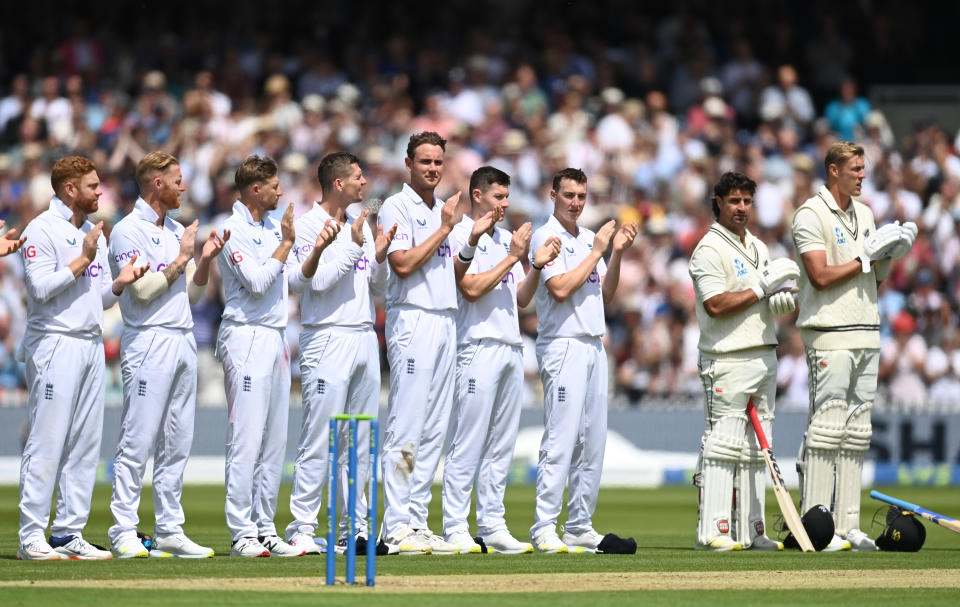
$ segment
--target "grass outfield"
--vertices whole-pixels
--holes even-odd
[[[602,491],[594,523],[598,530],[636,538],[641,548],[635,556],[577,555],[488,555],[393,557],[377,559],[377,588],[323,588],[323,557],[242,560],[223,557],[200,561],[171,559],[98,562],[33,563],[16,561],[17,487],[0,486],[0,593],[2,605],[107,604],[131,601],[144,605],[177,603],[247,605],[277,602],[284,604],[384,605],[415,596],[416,605],[488,604],[493,592],[499,604],[578,604],[597,599],[674,605],[701,604],[708,594],[711,605],[770,603],[804,605],[832,602],[860,606],[882,601],[905,605],[955,605],[960,579],[960,536],[925,521],[928,540],[920,553],[860,553],[802,554],[798,552],[714,554],[692,551],[696,514],[693,488],[645,490],[612,489]],[[229,540],[223,520],[223,488],[219,486],[187,486],[183,492],[188,534],[201,544],[212,546],[220,556],[229,554]],[[960,490],[953,488],[878,488],[945,514],[960,515]],[[508,523],[516,536],[523,539],[532,521],[533,487],[510,487],[507,496]],[[96,487],[94,509],[84,537],[98,544],[107,542],[109,487]],[[881,504],[864,494],[862,527],[870,533],[870,521]],[[277,522],[281,530],[289,520],[287,504],[289,486],[282,487]],[[152,498],[147,490],[141,509],[141,519],[152,523]],[[439,491],[435,492],[431,527],[439,532]],[[776,500],[768,494],[768,520],[776,515]],[[358,582],[363,580],[364,558],[358,559]]]

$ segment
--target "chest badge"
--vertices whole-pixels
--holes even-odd
[[[155,246],[159,246],[160,244],[160,239],[158,238],[151,237],[151,239]]]
[[[834,230],[835,230],[836,241],[837,245],[843,245],[848,243],[843,232],[839,226],[835,226]]]
[[[71,246],[76,246],[77,242],[76,238],[72,238],[74,239],[65,239],[68,245],[69,244]]]
[[[260,239],[256,238],[254,238],[253,241],[256,245],[260,246],[262,244]]]
[[[744,276],[748,273],[746,266],[743,261],[739,258],[734,258],[733,262],[736,273],[737,278]]]

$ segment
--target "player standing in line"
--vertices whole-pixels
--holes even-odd
[[[524,223],[514,234],[493,224],[502,219],[509,204],[509,175],[495,168],[486,166],[475,170],[470,181],[471,213],[453,228],[449,240],[465,268],[464,272],[457,271],[458,307],[456,323],[458,344],[456,406],[451,425],[454,433],[444,465],[443,502],[445,539],[459,548],[461,552],[479,552],[480,548],[469,534],[468,518],[471,492],[476,480],[478,533],[489,551],[511,554],[534,552],[531,544],[519,541],[510,534],[505,522],[503,498],[519,425],[524,376],[517,307],[528,305],[536,290],[541,269],[560,253],[560,239],[551,237],[535,253],[530,272],[525,274],[520,262],[528,254],[532,231],[530,222]],[[472,229],[480,222],[491,226],[477,236]]]
[[[448,430],[455,385],[456,336],[455,317],[457,302],[453,255],[448,236],[461,217],[457,207],[461,193],[454,194],[445,203],[434,196],[443,172],[445,140],[433,131],[411,135],[407,148],[406,166],[410,173],[410,183],[385,201],[377,219],[380,226],[398,225],[397,232],[387,252],[391,271],[388,276],[386,334],[390,376],[389,406],[383,444],[383,480],[385,500],[383,539],[390,548],[406,554],[428,553],[455,554],[458,549],[427,529],[427,518],[433,478],[440,460],[442,446]]]
[[[798,463],[801,481],[802,510],[818,504],[831,505],[837,534],[826,550],[877,550],[873,541],[860,529],[860,499],[862,463],[872,435],[870,412],[876,391],[880,341],[877,287],[889,271],[890,259],[906,256],[916,239],[917,227],[911,221],[900,227],[896,222],[876,229],[871,209],[853,198],[860,195],[865,172],[864,148],[850,142],[837,142],[829,148],[824,161],[828,183],[794,212],[792,229],[795,248],[801,260],[798,325],[805,345],[811,390],[808,426]]]
[[[725,172],[714,188],[712,207],[716,220],[694,250],[689,263],[698,303],[696,309],[700,333],[700,372],[704,390],[706,430],[703,437],[695,484],[699,487],[697,548],[711,551],[754,550],[783,550],[783,545],[765,536],[764,511],[766,483],[766,465],[754,432],[746,416],[747,403],[752,398],[767,437],[771,437],[776,395],[777,339],[772,315],[791,313],[796,307],[790,291],[776,291],[783,282],[800,276],[796,262],[787,258],[770,261],[768,247],[747,230],[757,183],[741,173]],[[734,494],[737,506],[732,528],[730,518]]]
[[[290,276],[291,289],[301,294],[301,316],[300,355],[302,396],[304,412],[290,502],[293,521],[286,527],[286,535],[291,545],[313,553],[319,552],[314,537],[328,469],[329,416],[338,413],[377,415],[381,383],[379,345],[374,328],[375,312],[373,296],[384,294],[387,274],[386,254],[396,226],[385,232],[381,226],[375,239],[366,219],[369,211],[363,209],[358,216],[346,213],[349,206],[362,200],[365,181],[357,156],[346,152],[337,152],[324,157],[317,168],[318,180],[323,194],[322,200],[296,222],[296,256],[301,268]],[[367,536],[365,488],[369,477],[369,434],[360,432],[358,436],[357,500],[355,518],[359,554],[364,553]],[[348,473],[346,459],[348,450],[347,429],[344,424],[340,438],[339,475],[340,538],[344,544],[348,529],[346,506]]]
[[[232,235],[218,261],[226,299],[217,345],[217,353],[223,363],[229,416],[225,475],[226,487],[225,515],[232,542],[231,555],[240,557],[299,556],[305,554],[304,548],[290,546],[277,535],[274,518],[285,452],[290,388],[290,359],[284,333],[288,316],[286,263],[295,241],[292,202],[278,222],[267,213],[277,208],[282,193],[276,161],[251,154],[242,162],[235,173],[235,185],[241,196],[233,205],[233,213],[222,225]]]
[[[20,521],[18,560],[111,559],[111,552],[96,548],[83,539],[82,532],[89,515],[102,434],[105,359],[102,337],[103,310],[113,305],[126,286],[141,278],[147,267],[134,268],[135,257],[122,267],[115,281],[110,274],[106,239],[102,236],[102,221],[94,225],[85,216],[97,211],[101,188],[94,164],[87,157],[71,156],[59,159],[52,168],[51,183],[55,194],[48,209],[28,224],[23,234],[31,243],[22,249],[27,297],[27,328],[16,359],[25,362],[28,390],[29,430],[20,465]],[[58,496],[49,544],[42,536],[49,521],[52,497],[56,488]]]
[[[204,246],[199,265],[193,261],[197,222],[185,228],[166,214],[181,207],[180,195],[186,190],[177,159],[166,152],[154,151],[141,158],[135,175],[141,193],[132,212],[116,224],[110,239],[110,263],[115,273],[133,257],[156,269],[126,290],[119,303],[125,327],[121,340],[121,363],[124,405],[121,420],[121,431],[115,458],[111,509],[115,523],[109,530],[112,551],[118,558],[161,557],[204,558],[213,556],[214,550],[196,544],[183,533],[184,513],[180,503],[183,475],[192,443],[197,383],[197,359],[190,305],[202,296],[211,261],[222,250],[223,240],[214,233]],[[154,451],[153,489],[156,524],[152,550],[148,552],[137,535],[138,513],[144,473],[152,447]]]
[[[550,195],[555,207],[550,219],[533,233],[531,248],[536,251],[553,236],[559,238],[562,246],[560,255],[540,272],[541,287],[536,292],[537,315],[540,322],[537,339],[537,356],[545,398],[544,431],[540,447],[536,488],[535,522],[530,531],[534,546],[540,552],[595,551],[603,537],[593,529],[591,520],[597,503],[607,428],[608,363],[602,340],[605,331],[604,302],[612,299],[618,284],[622,254],[634,241],[639,227],[634,223],[624,224],[618,231],[614,220],[609,221],[595,233],[577,224],[587,198],[587,177],[580,169],[566,168],[554,176]],[[557,534],[556,525],[562,506],[563,492],[569,478],[568,520],[562,542]],[[609,265],[602,258],[613,245]]]

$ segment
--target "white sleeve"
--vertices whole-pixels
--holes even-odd
[[[45,303],[56,296],[64,290],[76,279],[67,264],[63,268],[57,269],[56,251],[48,235],[40,228],[32,230],[29,224],[24,233],[28,238],[25,246],[20,251],[24,263],[25,279],[26,287],[31,296],[40,303]]]
[[[798,256],[807,252],[826,249],[826,245],[819,220],[815,212],[808,209],[801,208],[794,215],[792,226],[793,238]]]
[[[230,239],[226,242],[223,250],[220,255],[228,261],[225,265],[245,289],[257,296],[261,296],[267,292],[275,281],[280,277],[285,264],[271,256],[262,263],[258,263],[247,238],[233,230]]]
[[[715,296],[726,292],[726,276],[718,253],[709,246],[701,246],[696,249],[689,262],[689,271],[703,302],[708,300]]]

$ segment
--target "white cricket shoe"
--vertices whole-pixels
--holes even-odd
[[[562,542],[567,545],[571,552],[584,552],[595,553],[599,544],[604,537],[592,528],[580,534],[565,531],[562,537]]]
[[[306,550],[301,547],[296,547],[286,543],[283,539],[276,535],[271,535],[267,536],[259,536],[259,541],[269,552],[272,557],[297,557],[306,555]]]
[[[458,547],[446,541],[440,536],[434,534],[428,529],[420,529],[415,531],[416,535],[431,548],[431,554],[440,555],[451,555],[461,553]]]
[[[154,539],[150,553],[152,557],[167,558],[171,557],[178,558],[190,558],[194,559],[209,558],[214,556],[214,550],[208,547],[201,546],[190,539],[183,533],[175,533],[166,535],[157,535]]]
[[[548,529],[535,538],[533,538],[533,545],[538,552],[543,553],[568,553],[571,551],[569,547],[561,541],[555,531]]]
[[[420,535],[416,533],[409,527],[398,532],[396,535],[385,537],[384,541],[388,548],[388,554],[412,555],[425,554],[431,554],[432,548]]]
[[[853,551],[878,551],[875,542],[866,535],[866,533],[859,529],[852,529],[846,535],[846,539],[850,544]]]
[[[320,550],[313,535],[303,532],[298,532],[292,537],[288,543],[295,548],[304,550],[304,554],[320,554]]]
[[[71,560],[109,560],[113,558],[112,552],[97,547],[84,540],[80,534],[61,537],[50,537],[50,546],[64,558]]]
[[[747,550],[768,551],[780,551],[784,550],[784,546],[781,542],[773,540],[764,535],[758,535],[753,540]]]
[[[719,535],[714,538],[705,544],[701,544],[697,541],[696,548],[698,550],[722,552],[731,551],[740,551],[744,549],[741,543],[735,541],[726,535]]]
[[[40,539],[19,546],[17,553],[17,560],[42,560],[46,561],[59,560],[64,560],[64,557],[50,546],[46,541]]]
[[[460,531],[447,536],[446,542],[457,548],[459,554],[478,553],[482,552],[481,546],[475,542],[473,538],[466,531]]]
[[[253,558],[270,556],[270,551],[254,537],[243,537],[233,542],[231,550],[231,556]]]
[[[844,539],[837,535],[834,535],[830,542],[821,552],[834,552],[851,550],[852,546],[851,542]]]
[[[507,529],[501,529],[483,538],[484,544],[486,545],[488,552],[507,554],[521,554],[532,553],[535,551],[532,544],[520,541],[513,537]]]
[[[140,558],[150,558],[150,553],[136,535],[125,537],[120,537],[117,541],[112,543],[111,550],[115,557],[119,559]]]

